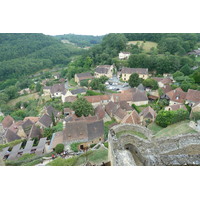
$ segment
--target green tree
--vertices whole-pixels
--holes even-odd
[[[185,65],[179,70],[186,76],[187,76],[191,74],[192,73],[192,69],[188,66],[190,65],[185,64],[187,65]]]
[[[154,90],[158,89],[159,88],[158,85],[157,81],[153,79],[149,78],[145,80],[144,80],[142,84],[146,87],[149,87],[153,89]]]
[[[131,87],[137,87],[141,82],[141,81],[138,74],[137,73],[133,73],[133,75],[132,73],[128,81],[128,82]]]
[[[94,109],[91,103],[88,102],[85,98],[81,97],[79,98],[74,102],[73,101],[72,107],[75,112],[75,113],[78,117],[85,116],[85,117],[89,115],[94,115]]]
[[[64,150],[64,145],[62,144],[57,144],[55,148],[55,152],[58,154],[62,153]]]

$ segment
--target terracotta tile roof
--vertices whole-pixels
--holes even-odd
[[[133,74],[134,73],[147,75],[148,73],[148,68],[131,68],[123,67],[121,71],[122,74]]]
[[[95,114],[98,118],[99,119],[103,119],[104,118],[106,113],[105,114],[105,110],[102,105],[100,105],[96,107],[95,110]]]
[[[39,121],[39,117],[25,117],[23,121],[25,122],[25,121],[29,120],[33,122],[34,123],[38,122]]]
[[[15,133],[17,133],[19,129],[19,125],[20,126],[25,122],[21,121],[19,121],[15,123],[10,126],[9,129],[10,130]]]
[[[136,102],[141,101],[148,101],[148,99],[147,95],[145,91],[135,90],[137,91],[133,93],[132,101]]]
[[[112,102],[110,102],[105,106],[105,110],[108,114],[110,116],[114,115],[116,112],[118,108],[117,104],[115,104],[115,103],[111,101]]]
[[[127,114],[124,118],[121,123],[125,123],[136,124],[140,124],[140,118],[138,114],[134,109],[130,114]]]
[[[93,103],[99,103],[97,102],[101,103],[99,102],[104,101],[106,100],[109,101],[111,97],[109,96],[111,95],[97,95],[95,96],[85,96],[85,98],[88,102]]]
[[[118,108],[114,114],[116,116],[120,119],[122,120],[127,114],[127,112],[120,108]]]
[[[189,89],[186,96],[186,100],[188,100],[194,102],[199,102],[200,100],[200,91],[196,90]]]
[[[166,109],[170,108],[170,110],[175,110],[173,111],[180,109],[188,110],[187,109],[185,106],[186,105],[180,104],[174,104],[176,105],[167,106]]]
[[[169,85],[164,86],[166,87],[160,88],[162,89],[164,94],[168,93],[169,91],[173,90],[171,86]]]
[[[178,88],[176,89],[171,91],[165,94],[171,99],[169,100],[180,103],[184,103],[184,102],[186,98],[186,94],[188,94],[181,89],[182,88]]]
[[[112,95],[112,97],[114,101],[114,102],[127,101],[132,101],[133,93],[131,92],[127,92],[123,93],[117,93]]]
[[[2,124],[4,129],[8,128],[14,123],[14,119],[9,115],[7,116],[3,119]]]
[[[133,109],[126,101],[122,101],[119,103],[120,107],[121,108],[126,111],[132,111]]]
[[[157,114],[149,105],[148,107],[147,107],[143,110],[142,111],[139,115],[139,116],[143,116],[143,118],[154,118],[154,120]]]

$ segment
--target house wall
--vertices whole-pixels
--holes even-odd
[[[95,78],[100,78],[101,76],[105,76],[109,78],[112,78],[114,69],[113,64],[109,69],[107,74],[102,74],[95,72]]]
[[[146,101],[142,101],[134,102],[133,101],[131,105],[134,104],[137,106],[146,105],[148,104],[148,100]]]
[[[51,94],[50,92],[50,89],[43,89],[43,93],[45,93],[42,95],[47,96]]]
[[[170,100],[169,105],[170,105],[183,104],[178,102],[173,101]]]
[[[122,73],[122,80],[124,81],[128,81],[131,75],[132,74],[128,74]],[[146,79],[150,76],[142,74],[141,74],[137,74],[139,75],[139,78]]]
[[[20,125],[18,129],[17,135],[22,138],[25,139],[27,138],[27,136],[22,127]]]
[[[76,74],[75,73],[74,80],[75,82],[79,84],[80,84],[80,81]]]

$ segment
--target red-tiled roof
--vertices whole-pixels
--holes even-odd
[[[9,115],[7,116],[3,119],[2,124],[4,129],[8,128],[14,123],[14,119]]]
[[[199,102],[200,100],[200,91],[196,90],[189,89],[186,96],[186,100],[188,100],[194,102]]]
[[[176,89],[171,91],[165,94],[171,99],[169,100],[180,103],[184,103],[184,102],[186,98],[186,94],[188,94],[181,89],[182,88],[178,88]]]

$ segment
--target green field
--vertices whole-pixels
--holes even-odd
[[[38,99],[39,97],[38,93],[32,93],[34,94],[30,94],[23,96],[21,96],[8,102],[8,105],[13,106],[17,103],[21,101],[22,102],[26,102],[26,101]]]
[[[158,131],[155,135],[156,138],[165,137],[175,136],[175,135],[191,133],[198,133],[195,130],[190,127],[189,126],[189,120],[185,120],[187,121],[178,122],[180,123],[173,124],[167,127],[160,130],[157,129]],[[156,126],[154,126],[154,130],[156,130]],[[147,127],[150,128],[152,127]]]
[[[143,50],[147,52],[149,52],[151,48],[154,48],[152,47],[156,48],[157,47],[157,43],[155,42],[145,41],[147,42],[141,41],[130,41],[129,40],[128,45],[132,44],[136,45],[138,42],[138,44],[140,48],[143,44]]]

